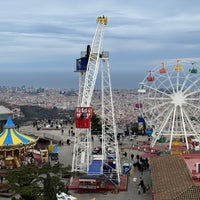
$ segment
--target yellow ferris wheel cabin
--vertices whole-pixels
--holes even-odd
[[[183,68],[181,64],[180,65],[179,60],[177,60],[177,64],[174,66],[174,70],[177,71],[181,71]]]

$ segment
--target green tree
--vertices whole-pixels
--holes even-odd
[[[20,200],[27,200],[25,199],[34,200],[39,200],[38,195],[39,194],[42,192],[41,187],[37,184],[38,172],[34,165],[28,165],[30,166],[23,167],[20,169],[11,171],[6,174],[6,179],[8,182],[9,188],[14,191],[18,194],[20,195]]]
[[[60,179],[56,176],[52,176],[48,173],[46,177],[45,179],[44,177],[43,187],[44,185],[43,194],[43,199],[46,200],[54,200],[58,199],[56,197],[56,193],[62,192],[65,191],[64,183],[60,182]]]
[[[138,133],[138,122],[137,122],[133,124],[132,125],[130,128],[130,129],[133,135],[133,133]]]
[[[101,118],[97,115],[94,113],[93,113],[91,121],[91,129],[92,133],[96,133],[100,132],[101,134],[102,130],[102,125]]]
[[[54,167],[52,167],[49,165],[43,166],[45,167],[39,168],[34,165],[28,165],[19,169],[10,171],[6,174],[6,179],[8,183],[8,187],[13,191],[14,191],[17,196],[19,196],[19,200],[52,200],[56,200],[56,193],[60,192],[65,191],[65,187],[64,183],[60,180],[61,174],[61,173],[64,169],[61,164]],[[16,199],[14,196],[12,200]]]

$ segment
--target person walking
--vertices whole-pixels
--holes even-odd
[[[134,158],[134,154],[132,152],[131,156],[131,160],[135,159]]]

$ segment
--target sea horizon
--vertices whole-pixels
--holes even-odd
[[[39,72],[34,71],[32,72],[23,72],[19,71],[17,72],[1,72],[0,86],[13,87],[21,87],[23,86],[37,88],[58,88],[62,89],[67,88],[71,88],[78,89],[79,85],[79,74],[77,73],[70,73],[55,72],[49,71],[51,72],[43,72],[45,71]],[[141,82],[144,78],[141,72],[136,73],[132,74],[127,72],[120,73],[122,72],[112,72],[111,79],[112,89],[136,89],[138,86],[139,82]],[[100,88],[100,79],[98,76],[95,86],[96,89]]]

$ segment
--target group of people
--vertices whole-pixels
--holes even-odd
[[[141,192],[146,193],[150,188],[149,184],[145,185],[144,182],[144,181],[141,176],[139,181],[138,188],[138,194],[139,194],[143,193]]]
[[[150,169],[149,168],[149,162],[148,158],[143,158],[137,154],[136,156],[136,158],[132,152],[131,157],[132,162],[133,160],[133,167],[137,169],[140,173],[141,171],[141,175],[143,175],[144,170]],[[145,193],[150,190],[150,186],[148,183],[147,186],[144,182],[143,178],[141,176],[139,179],[139,182],[137,186],[138,186],[138,194]]]
[[[137,167],[138,171],[142,172],[141,173],[142,176],[144,170],[149,169],[149,163],[148,158],[143,158],[138,155],[136,157],[136,162],[133,163],[133,166],[136,167]]]

